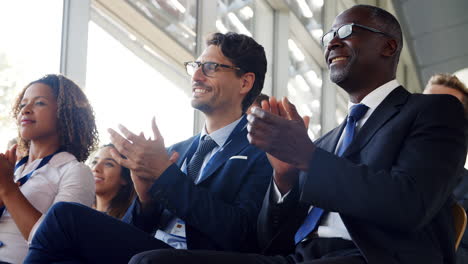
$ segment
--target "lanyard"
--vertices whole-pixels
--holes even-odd
[[[20,178],[17,182],[21,186],[27,182],[35,171],[46,165],[52,158],[54,155],[62,151],[61,148],[54,153],[43,158],[37,167],[33,170],[24,176]],[[15,166],[14,172],[15,170],[15,173],[17,169],[23,165],[28,161],[29,156],[26,156],[21,159]],[[3,207],[0,207],[0,218],[5,210],[5,206],[1,206]]]

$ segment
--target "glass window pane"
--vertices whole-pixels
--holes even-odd
[[[0,1],[0,29],[2,36],[0,44],[0,152],[5,151],[8,141],[17,135],[16,125],[10,114],[11,107],[15,98],[19,91],[28,83],[41,77],[46,74],[59,72],[60,64],[61,35],[62,27],[63,1],[36,1],[16,0],[14,1]]]
[[[154,24],[163,30],[167,33],[193,54],[195,54],[196,48],[196,37],[197,15],[197,0],[125,0]]]
[[[87,85],[86,92],[93,106],[100,135],[101,144],[108,143],[109,139],[107,128],[116,128],[118,124],[123,124],[132,131],[137,132],[143,131],[147,137],[153,137],[151,126],[151,119],[155,115],[157,124],[165,140],[166,146],[190,137],[193,133],[193,119],[194,113],[190,103],[190,99],[184,91],[165,76],[137,56],[95,23],[91,21],[89,25],[87,68]],[[191,85],[187,81],[187,86]]]
[[[313,36],[318,42],[323,34],[323,26],[322,21],[324,0],[286,0],[290,8],[296,16],[301,22],[312,36]]]
[[[216,27],[219,32],[224,33],[230,31],[239,33],[244,34],[248,36],[253,36],[254,28],[254,2],[249,0],[218,0],[218,11],[216,23]]]
[[[293,103],[297,106],[298,110],[301,115],[307,115],[311,117],[311,120],[309,126],[309,134],[312,139],[315,139],[319,137],[321,133],[321,99],[322,79],[321,70],[318,64],[309,56],[293,37],[288,40],[289,54],[289,70],[288,95]]]

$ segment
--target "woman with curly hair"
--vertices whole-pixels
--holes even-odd
[[[111,149],[117,151],[111,143],[100,148],[94,156],[91,162],[91,166],[95,181],[96,191],[96,199],[94,207],[97,210],[105,213],[116,218],[121,219],[124,215],[131,203],[135,195],[135,193],[129,169],[120,165],[111,155]]]
[[[31,238],[35,228],[41,221],[41,217],[52,204],[61,201],[77,202],[89,206],[93,205],[95,188],[91,169],[82,163],[89,155],[97,143],[97,131],[93,111],[84,93],[75,83],[64,76],[51,74],[28,84],[19,95],[13,107],[13,113],[18,123],[19,138],[18,147],[21,153],[26,154],[16,163],[16,148],[11,149],[4,154],[0,154],[0,262],[21,263],[26,255],[28,248],[27,240]]]

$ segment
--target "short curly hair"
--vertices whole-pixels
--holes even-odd
[[[74,155],[78,161],[85,161],[89,155],[96,147],[98,143],[98,132],[96,126],[94,114],[93,110],[86,96],[78,85],[71,80],[64,76],[59,74],[49,74],[28,84],[19,94],[12,108],[13,116],[16,120],[21,112],[20,105],[27,88],[34,84],[39,83],[49,86],[53,93],[57,102],[57,123],[60,140],[60,145],[61,149]],[[24,139],[19,135],[18,146],[22,153],[27,153],[29,150],[30,142]]]

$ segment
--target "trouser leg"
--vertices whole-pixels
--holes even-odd
[[[135,227],[85,206],[79,204],[62,202],[56,204],[49,210],[42,223],[37,230],[31,243],[29,252],[24,263],[48,263],[68,261],[81,261],[91,263],[127,263],[132,256],[140,252],[152,249],[165,248],[170,248],[168,245],[154,238],[150,235]]]

